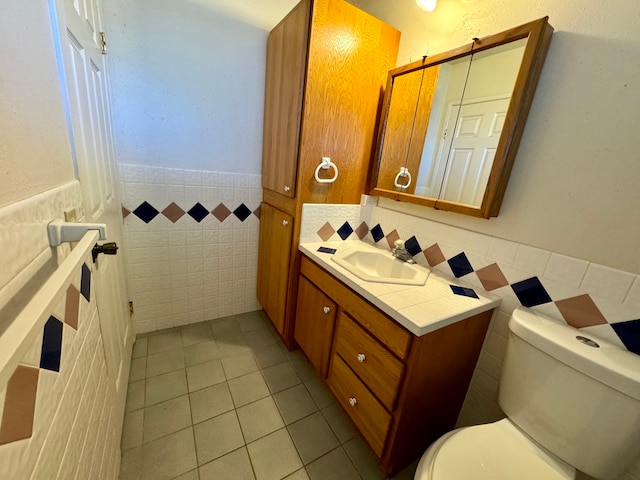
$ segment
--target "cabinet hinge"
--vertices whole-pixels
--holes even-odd
[[[105,32],[99,32],[99,44],[101,49],[101,53],[104,55],[108,54],[107,53],[107,49],[106,36]]]

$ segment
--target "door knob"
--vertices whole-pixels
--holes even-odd
[[[117,246],[116,242],[108,242],[102,245],[95,244],[92,250],[92,255],[93,263],[95,263],[98,255],[102,253],[106,255],[116,255],[119,247]]]

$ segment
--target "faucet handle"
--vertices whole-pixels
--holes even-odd
[[[399,249],[404,248],[404,241],[401,239],[396,239],[398,240],[394,241],[394,245],[395,249]]]

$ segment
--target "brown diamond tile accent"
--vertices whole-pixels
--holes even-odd
[[[161,213],[167,218],[173,223],[174,223],[184,215],[185,211],[179,206],[174,202],[170,203]]]
[[[224,204],[220,203],[215,209],[211,211],[212,215],[216,218],[221,222],[222,222],[232,213]]]
[[[507,281],[498,265],[495,263],[475,271],[485,290],[490,291],[509,285],[509,282]]]
[[[64,321],[70,326],[76,330],[78,329],[79,307],[80,292],[76,288],[74,285],[70,285],[67,291],[66,295],[65,312]]]
[[[446,259],[440,248],[438,244],[436,243],[424,250],[423,253],[429,265],[433,267],[439,264],[444,262]]]
[[[123,219],[127,217],[127,216],[131,214],[131,211],[130,211],[126,208],[123,206],[121,206],[122,211],[122,215]]]
[[[598,325],[607,324],[608,322],[588,294],[582,295],[554,302],[560,311],[563,317],[568,324],[576,328],[583,328]]]
[[[260,209],[260,206],[258,206],[253,212],[253,213],[259,220],[261,211]]]
[[[361,240],[366,236],[369,231],[369,229],[366,223],[367,222],[362,222],[355,230],[355,232],[360,240]]]
[[[395,247],[394,242],[399,239],[400,239],[400,237],[396,229],[395,229],[385,236],[386,239],[388,243],[390,249],[392,249]]]
[[[335,232],[335,229],[327,222],[315,233],[324,241],[328,241]]]
[[[8,382],[5,396],[5,400],[0,428],[0,445],[31,437],[32,433],[37,389],[39,372],[39,369],[22,365],[19,365],[14,372]]]

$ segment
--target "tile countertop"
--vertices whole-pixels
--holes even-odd
[[[336,241],[334,242],[310,242],[300,243],[299,250],[316,263],[395,320],[415,335],[420,336],[469,317],[493,309],[499,305],[500,298],[472,285],[467,284],[436,270],[432,270],[424,286],[416,286],[371,282],[359,278],[330,259],[334,255],[317,251],[320,246],[334,248],[338,251],[355,248],[379,251],[381,250],[362,241]],[[454,294],[450,285],[472,288],[479,298],[475,298]],[[427,268],[419,264],[417,268]]]

